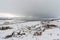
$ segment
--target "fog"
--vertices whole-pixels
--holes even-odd
[[[26,18],[34,18],[38,19],[43,18],[55,18],[60,17],[60,0],[0,0],[0,15],[2,13],[6,14],[4,13],[9,13],[19,16],[24,16]]]

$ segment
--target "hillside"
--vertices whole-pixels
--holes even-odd
[[[46,25],[46,22],[45,24],[41,24],[41,21],[33,21],[21,23],[18,23],[6,25],[1,25],[0,28],[0,40],[60,40],[60,19],[59,21],[55,21],[51,22],[50,23]],[[10,22],[10,21],[9,20],[9,22]]]

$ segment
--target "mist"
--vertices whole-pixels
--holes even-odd
[[[19,16],[25,16],[23,17],[33,19],[34,18],[39,20],[41,18],[59,18],[60,16],[60,1],[59,3],[60,0],[0,0],[0,13],[9,13]]]

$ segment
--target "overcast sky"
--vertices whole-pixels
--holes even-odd
[[[2,13],[6,14],[4,13],[9,13],[14,14],[20,16],[20,15],[27,16],[35,17],[39,18],[43,16],[46,16],[51,17],[51,13],[53,17],[60,17],[60,0],[0,0],[0,15]]]

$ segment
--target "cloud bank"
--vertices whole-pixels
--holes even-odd
[[[47,18],[51,17],[49,18],[54,17],[60,17],[60,1],[59,3],[60,0],[0,0],[0,13],[9,13],[14,14],[20,16],[20,15],[28,17],[34,17],[39,19],[40,18],[45,18],[43,17]]]

